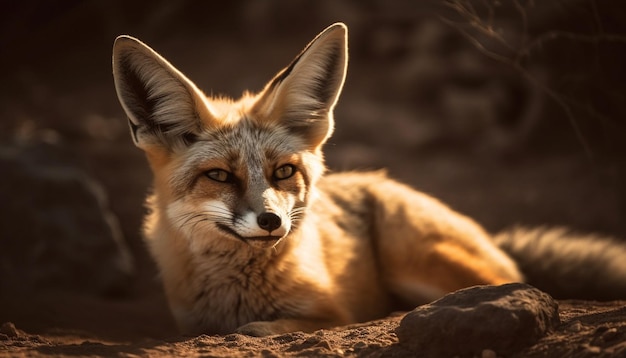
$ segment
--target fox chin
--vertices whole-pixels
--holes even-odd
[[[113,75],[118,97],[127,116],[132,140],[145,153],[153,174],[153,189],[147,200],[149,210],[143,230],[146,243],[158,266],[171,310],[183,334],[225,334],[235,332],[258,336],[319,329],[380,318],[399,308],[412,308],[464,287],[526,281],[559,297],[609,299],[626,298],[626,247],[615,240],[591,235],[576,235],[563,228],[513,229],[491,237],[477,222],[449,208],[438,200],[387,177],[383,172],[351,172],[326,175],[322,147],[334,130],[333,111],[345,80],[348,60],[347,26],[337,22],[321,32],[257,94],[245,93],[238,100],[208,96],[164,58],[141,41],[129,36],[118,36],[113,47]]]

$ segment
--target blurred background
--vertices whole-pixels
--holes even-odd
[[[320,31],[335,21],[343,21],[349,26],[350,62],[347,80],[336,114],[336,131],[325,149],[330,170],[387,168],[389,174],[443,200],[454,208],[473,217],[494,232],[513,225],[565,225],[579,231],[592,231],[626,238],[626,3],[608,0],[454,0],[444,1],[384,0],[170,1],[72,0],[26,1],[0,0],[0,57],[2,76],[0,107],[0,323],[9,321],[30,332],[83,332],[113,339],[174,336],[175,332],[154,267],[140,238],[144,196],[150,185],[150,172],[142,152],[132,145],[123,111],[117,101],[111,74],[111,47],[118,34],[135,35],[167,58],[207,93],[238,97],[244,90],[257,91]]]

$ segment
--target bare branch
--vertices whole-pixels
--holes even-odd
[[[485,35],[490,38],[494,39],[501,45],[514,52],[516,51],[498,32],[494,30],[493,23],[493,18],[495,15],[493,11],[493,7],[489,6],[488,7],[490,14],[490,18],[489,23],[486,24],[476,11],[469,1],[465,1],[466,6],[463,5],[462,0],[450,0],[445,2],[446,6],[451,8],[468,19],[468,23],[464,25],[471,27],[476,31]],[[454,24],[453,27],[459,28],[461,24],[453,22],[442,17],[439,18],[447,24],[450,25]]]
[[[593,157],[592,151],[577,121],[567,97],[547,85],[531,74],[522,64],[522,59],[530,55],[533,49],[539,46],[543,46],[546,42],[564,38],[574,41],[597,43],[604,41],[609,42],[626,43],[626,36],[616,34],[588,35],[556,30],[545,33],[529,42],[526,37],[522,40],[521,49],[515,49],[505,41],[503,37],[492,29],[492,25],[486,23],[480,17],[469,1],[457,0],[446,1],[446,5],[468,20],[470,29],[486,35],[504,45],[515,53],[513,58],[500,54],[486,48],[482,42],[475,37],[467,28],[468,27],[447,19],[441,18],[443,22],[457,29],[477,50],[490,59],[509,65],[531,84],[535,86],[556,103],[564,112],[578,140],[589,158]],[[514,4],[522,19],[523,35],[528,37],[528,22],[526,10],[519,1],[515,0]],[[529,0],[528,5],[533,3]],[[491,6],[486,8],[492,10]]]
[[[514,0],[514,5],[520,16],[522,21],[522,35],[521,46],[525,46],[528,42],[528,21],[527,14],[524,7],[520,4],[519,0]]]
[[[557,30],[553,30],[545,33],[535,39],[526,46],[519,50],[516,61],[526,56],[529,56],[533,49],[543,46],[548,42],[563,39],[567,39],[573,42],[583,42],[592,43],[597,45],[601,43],[615,43],[626,44],[626,35],[605,33],[601,35],[596,34],[590,35],[569,32]]]
[[[509,57],[498,54],[484,47],[483,43],[482,43],[472,34],[464,28],[456,23],[445,18],[441,17],[441,21],[446,24],[454,27],[475,47],[481,52],[488,57],[497,61],[505,63],[511,62],[511,59]]]

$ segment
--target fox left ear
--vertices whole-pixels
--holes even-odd
[[[332,133],[334,127],[333,110],[341,91],[345,79],[347,67],[347,27],[342,23],[337,23],[330,26],[323,31],[293,60],[291,64],[280,72],[268,83],[255,107],[256,114],[261,122],[273,122],[282,125],[295,134],[301,136],[312,149],[318,149]]]

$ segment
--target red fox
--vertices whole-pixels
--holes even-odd
[[[334,129],[333,110],[343,87],[347,66],[347,27],[340,22],[325,29],[257,94],[246,93],[239,99],[207,98],[188,78],[145,44],[130,36],[118,36],[113,47],[113,74],[118,97],[128,117],[132,140],[145,152],[154,176],[153,191],[147,200],[150,211],[145,220],[144,235],[150,251],[158,265],[171,311],[182,331],[187,334],[225,334],[235,332],[259,336],[296,331],[310,331],[383,317],[401,305],[412,308],[452,291],[475,285],[526,281],[561,296],[593,294],[595,298],[626,298],[626,246],[611,239],[568,235],[565,229],[514,230],[492,237],[472,219],[454,211],[436,199],[386,177],[383,172],[326,174],[322,148]]]

